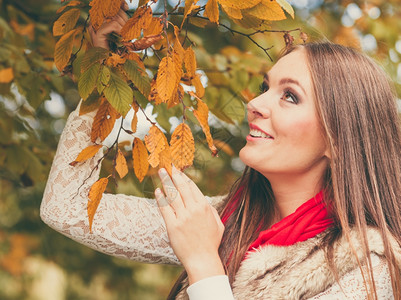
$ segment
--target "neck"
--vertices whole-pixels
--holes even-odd
[[[274,221],[278,221],[293,213],[297,208],[317,194],[322,188],[322,176],[306,176],[309,174],[293,175],[283,174],[285,175],[276,175],[267,177],[270,183],[275,197],[276,219],[278,219]]]

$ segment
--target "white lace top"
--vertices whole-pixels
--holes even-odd
[[[89,137],[94,113],[79,116],[77,108],[69,117],[59,143],[49,176],[40,211],[42,220],[54,229],[76,241],[94,249],[110,255],[148,263],[180,264],[169,244],[164,221],[160,214],[155,200],[119,194],[104,194],[96,213],[92,228],[93,233],[90,233],[87,215],[88,188],[99,178],[100,169],[96,170],[89,176],[101,155],[101,151],[91,159],[73,167],[68,164],[76,159],[80,151],[91,144]],[[324,292],[312,299],[365,299],[363,279],[358,269],[341,278],[341,288],[337,283]],[[389,272],[385,261],[374,255],[372,260],[379,299],[393,299]],[[214,206],[222,197],[210,197],[209,200]]]

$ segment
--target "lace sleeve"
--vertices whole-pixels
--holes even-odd
[[[89,160],[73,167],[69,165],[77,156],[82,149],[91,144],[89,137],[94,113],[79,116],[78,109],[69,116],[65,129],[61,136],[56,154],[51,169],[41,205],[40,213],[42,220],[54,229],[78,242],[104,253],[142,262],[173,264],[180,264],[170,246],[163,218],[161,216],[155,200],[119,194],[104,194],[95,216],[92,229],[93,233],[90,233],[87,217],[87,197],[90,187],[99,177],[100,168],[94,171],[92,175],[88,178],[92,170],[101,156],[101,150],[96,156]],[[211,197],[209,201],[218,201],[219,197]]]
[[[367,295],[364,281],[359,268],[358,268],[341,277],[340,282],[333,285],[328,289],[312,298],[309,300],[332,300],[355,299],[367,299]],[[371,255],[374,278],[378,299],[387,300],[394,299],[390,275],[386,260],[374,254]]]

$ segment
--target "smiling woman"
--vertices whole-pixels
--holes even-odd
[[[401,193],[401,133],[393,89],[383,71],[367,57],[355,50],[327,42],[289,47],[263,80],[262,93],[248,104],[249,135],[240,156],[247,167],[226,198],[207,198],[187,176],[174,168],[171,178],[164,169],[159,171],[164,190],[156,189],[157,207],[137,197],[106,194],[98,209],[93,233],[89,233],[86,215],[87,191],[100,172],[94,167],[101,153],[84,163],[71,168],[69,164],[89,140],[88,136],[94,113],[80,116],[77,111],[71,115],[62,136],[49,178],[41,208],[41,216],[49,225],[66,235],[97,250],[139,261],[158,263],[181,263],[185,269],[170,293],[169,299],[339,299],[347,298],[367,299],[401,299],[401,205],[399,197]],[[84,181],[79,193],[75,192]]]

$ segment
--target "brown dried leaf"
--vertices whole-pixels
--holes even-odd
[[[171,138],[170,142],[171,150],[171,154],[173,161],[174,165],[181,170],[192,165],[193,163],[195,148],[194,139],[190,127],[184,123],[180,123],[174,131]]]
[[[148,151],[147,151],[145,146],[142,141],[138,138],[135,138],[133,144],[132,155],[134,172],[140,182],[142,182],[148,171],[149,166],[148,157]]]
[[[92,232],[92,227],[94,216],[95,214],[101,199],[106,188],[108,183],[108,178],[101,178],[93,184],[89,192],[88,197],[89,197],[87,209],[89,221],[89,226],[91,234]]]
[[[148,48],[154,44],[164,38],[163,37],[161,34],[156,34],[158,35],[150,35],[135,41],[136,42],[127,44],[127,48],[132,51],[139,51]]]
[[[128,172],[128,168],[126,160],[123,154],[119,148],[118,151],[116,159],[116,163],[115,168],[120,177],[121,178],[125,177],[125,176]]]
[[[91,145],[82,150],[74,161],[70,163],[71,166],[75,166],[78,163],[86,160],[93,157],[99,150],[104,145]]]

